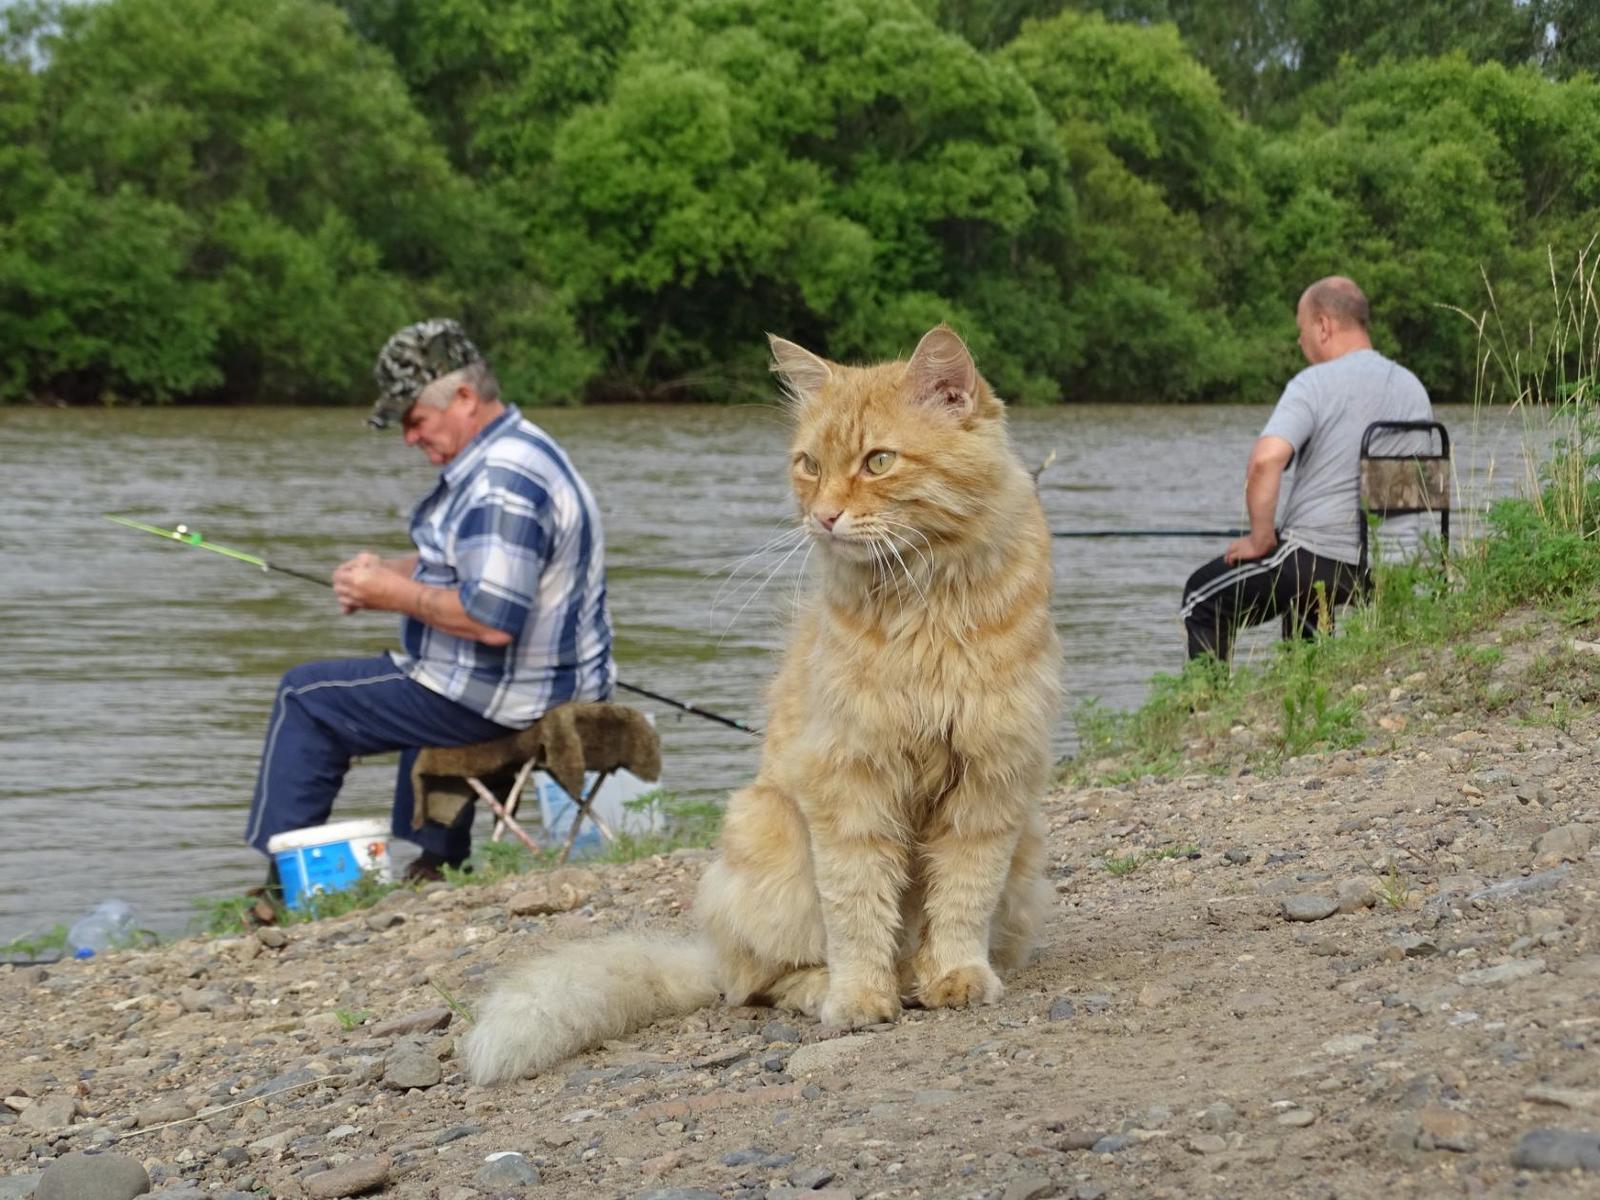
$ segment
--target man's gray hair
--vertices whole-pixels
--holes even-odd
[[[481,399],[491,403],[499,400],[500,390],[498,379],[486,362],[473,363],[440,377],[429,384],[418,393],[415,402],[442,409],[447,407],[457,388],[464,384],[471,387]]]

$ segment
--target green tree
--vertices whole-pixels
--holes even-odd
[[[1600,87],[1587,78],[1554,85],[1531,67],[1475,66],[1459,56],[1347,72],[1307,97],[1308,114],[1293,131],[1273,141],[1263,159],[1262,176],[1274,214],[1266,255],[1286,280],[1307,280],[1336,271],[1357,277],[1374,300],[1377,336],[1416,370],[1438,399],[1471,399],[1476,355],[1472,330],[1448,305],[1478,309],[1485,275],[1497,281],[1501,317],[1514,326],[1546,302],[1546,249],[1584,245],[1600,222]]]
[[[1071,209],[1051,128],[1016,72],[939,29],[910,1],[698,0],[670,10],[621,57],[605,99],[575,108],[551,130],[548,159],[532,141],[524,162],[504,162],[503,194],[516,197],[540,272],[571,289],[585,336],[605,361],[596,395],[673,395],[686,387],[728,395],[764,377],[764,331],[777,329],[839,357],[874,357],[903,352],[935,321],[949,320],[968,336],[991,379],[1014,399],[1054,400],[1077,355],[1060,280],[1033,252],[1070,226]]]
[[[14,300],[31,358],[6,370],[11,391],[49,389],[75,400],[120,393],[155,398],[199,394],[238,400],[336,400],[363,396],[374,350],[393,327],[434,311],[483,318],[485,342],[498,348],[501,330],[540,335],[550,347],[539,376],[574,388],[586,371],[558,298],[527,294],[506,262],[519,240],[507,218],[442,155],[385,56],[354,36],[339,11],[316,0],[118,0],[47,10],[46,23],[9,42],[7,85],[34,100],[12,123],[36,184],[31,199],[11,192],[0,286]],[[64,350],[40,332],[68,330]],[[497,303],[520,288],[522,305]]]
[[[1001,55],[1021,72],[1055,122],[1082,217],[1060,263],[1075,329],[1088,350],[1069,392],[1082,398],[1187,400],[1236,395],[1260,388],[1282,358],[1260,334],[1261,274],[1248,218],[1257,205],[1249,136],[1228,110],[1212,77],[1191,58],[1171,25],[1137,27],[1113,24],[1096,15],[1065,12],[1050,20],[1028,25]]]

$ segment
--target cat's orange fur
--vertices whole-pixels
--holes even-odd
[[[470,1072],[479,1083],[511,1078],[662,1015],[691,1010],[723,993],[732,1005],[765,1000],[847,1028],[892,1019],[905,1001],[932,1008],[994,1002],[1003,990],[997,973],[1025,959],[1044,898],[1042,796],[1059,702],[1060,652],[1050,612],[1050,538],[1032,480],[1010,447],[1003,410],[955,333],[942,326],[926,335],[909,361],[859,368],[836,365],[773,337],[774,368],[784,378],[794,420],[791,473],[802,521],[817,543],[821,580],[801,608],[770,698],[770,719],[758,778],[729,799],[718,856],[703,878],[696,909],[705,937],[694,945],[588,943],[525,964],[491,994],[465,1044]]]

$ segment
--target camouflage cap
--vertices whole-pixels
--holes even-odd
[[[425,387],[437,379],[469,365],[485,361],[458,321],[446,318],[433,318],[404,327],[391,336],[380,351],[373,371],[379,394],[367,422],[373,428],[384,429],[392,419],[402,417]]]

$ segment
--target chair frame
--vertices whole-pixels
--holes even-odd
[[[1362,435],[1359,460],[1362,465],[1361,492],[1358,503],[1359,555],[1358,571],[1365,577],[1369,564],[1369,517],[1375,515],[1382,519],[1394,516],[1437,513],[1440,519],[1441,540],[1446,559],[1449,553],[1450,493],[1450,479],[1446,479],[1442,504],[1428,504],[1420,506],[1370,506],[1366,493],[1364,463],[1403,461],[1417,463],[1442,461],[1448,464],[1451,460],[1450,436],[1445,425],[1437,420],[1375,421],[1368,425]],[[1438,454],[1417,454],[1375,455],[1370,453],[1371,443],[1376,433],[1424,432],[1438,435],[1440,447]]]

